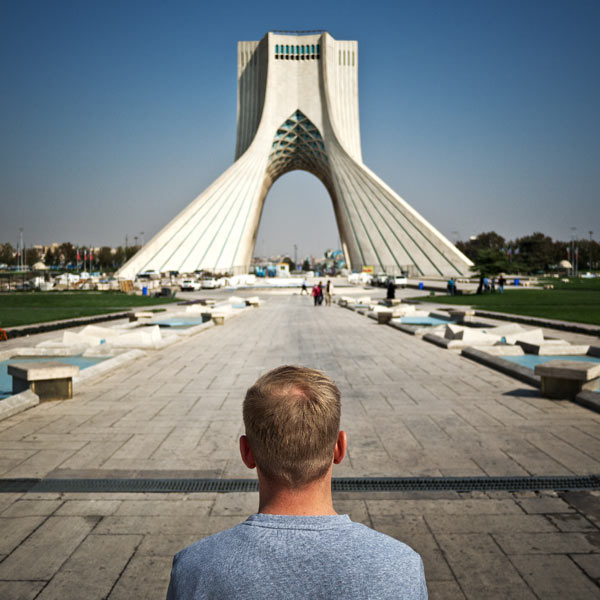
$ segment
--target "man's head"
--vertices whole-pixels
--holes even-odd
[[[262,474],[269,479],[287,487],[300,487],[325,475],[331,466],[339,431],[341,409],[340,392],[334,382],[320,371],[303,367],[281,366],[265,374],[247,391],[243,406],[243,415],[247,438],[255,461]]]

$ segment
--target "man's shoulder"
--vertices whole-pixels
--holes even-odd
[[[351,525],[346,536],[354,539],[363,546],[366,552],[374,552],[383,553],[392,558],[400,556],[409,560],[414,560],[417,564],[421,560],[420,555],[409,546],[401,541],[358,522],[351,521]]]
[[[212,556],[221,548],[225,551],[233,544],[235,544],[240,535],[244,523],[239,523],[233,527],[208,536],[201,539],[188,546],[176,554],[176,559],[185,561],[186,559],[195,560],[202,555],[208,554]]]

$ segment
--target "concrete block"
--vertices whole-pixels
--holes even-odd
[[[37,363],[9,363],[7,367],[8,374],[13,377],[13,383],[12,390],[14,394],[18,394],[29,389],[38,396],[40,401],[61,400],[72,398],[72,380],[79,372],[78,366],[57,362],[41,362]]]
[[[390,322],[392,318],[392,311],[390,310],[379,310],[381,311],[377,311],[377,320],[379,324],[386,324]]]
[[[407,316],[414,315],[417,311],[415,305],[407,304],[396,305],[393,309],[395,315],[402,316]]]
[[[110,345],[119,348],[137,348],[152,347],[161,341],[162,337],[159,325],[147,327],[141,327],[127,333],[121,334],[110,339]]]
[[[188,315],[198,315],[205,311],[206,309],[207,308],[203,305],[199,304],[195,304],[187,306],[186,306],[185,310],[185,314]]]
[[[503,325],[497,326],[492,328],[496,335],[504,336],[508,334],[520,333],[526,331],[526,329],[520,325],[516,323],[509,323]]]
[[[445,329],[444,338],[451,340],[459,340],[467,344],[493,345],[501,340],[501,336],[493,334],[493,330],[466,327],[458,325],[448,324]]]
[[[544,344],[538,345],[536,354],[541,355],[562,355],[566,356],[571,355],[586,355],[588,350],[589,346],[579,345],[569,345],[568,343],[556,344],[549,344],[545,342]],[[529,351],[524,347],[527,353]]]
[[[504,335],[507,344],[514,344],[520,341],[523,342],[541,344],[544,342],[543,332],[541,328],[535,328],[537,329],[528,330],[511,334]]]
[[[535,374],[545,377],[552,377],[572,380],[586,382],[596,379],[600,376],[600,363],[589,363],[576,361],[560,360],[552,360],[535,367]]]
[[[448,339],[462,339],[463,332],[465,327],[458,325],[452,324],[448,324],[445,329],[444,337]]]
[[[542,389],[542,396],[549,398],[574,400],[579,393],[587,390],[592,391],[597,389],[600,381],[600,364],[574,361],[553,360],[536,366],[534,372],[541,377]]]

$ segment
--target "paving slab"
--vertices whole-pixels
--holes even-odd
[[[238,437],[242,433],[241,404],[245,391],[264,371],[284,363],[306,365],[326,370],[342,390],[343,424],[349,435],[349,456],[334,470],[334,476],[438,476],[583,475],[600,473],[600,415],[574,404],[543,399],[538,390],[448,351],[339,307],[313,307],[311,299],[288,292],[268,295],[261,308],[142,358],[80,386],[72,400],[43,404],[0,423],[0,477],[105,478],[253,478],[238,458]],[[418,492],[336,492],[334,499],[337,510],[414,546],[423,555],[431,599],[530,598],[600,596],[600,492]],[[0,494],[0,598],[164,598],[173,554],[197,539],[239,523],[257,509],[257,493],[36,493]]]

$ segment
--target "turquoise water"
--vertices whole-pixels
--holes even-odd
[[[600,363],[600,357],[596,357],[587,355],[553,355],[543,356],[532,354],[524,354],[526,355],[510,356],[502,356],[501,358],[533,370],[537,364],[542,364],[551,360],[567,360],[587,362],[596,362]]]
[[[8,375],[7,368],[7,364],[12,363],[21,362],[25,363],[38,362],[61,362],[78,366],[82,369],[95,365],[111,357],[95,357],[91,358],[80,355],[73,355],[71,356],[52,356],[38,357],[23,357],[17,356],[4,361],[0,361],[0,398],[4,398],[12,395],[12,376]]]
[[[197,317],[173,318],[155,322],[152,324],[158,325],[161,327],[168,327],[187,328],[202,324],[204,322],[201,316]]]
[[[414,325],[431,326],[435,326],[445,324],[454,323],[454,321],[446,320],[434,317],[428,316],[406,316],[401,318],[401,323],[406,324]]]

